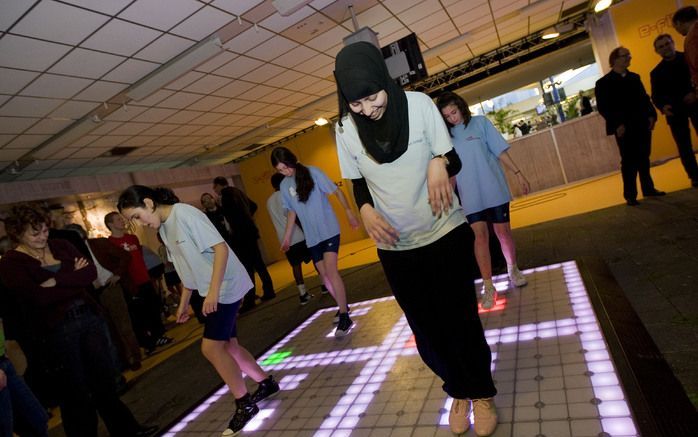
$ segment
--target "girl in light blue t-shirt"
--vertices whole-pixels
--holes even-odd
[[[500,162],[512,171],[521,187],[522,194],[527,194],[531,187],[519,168],[507,152],[509,145],[486,117],[471,115],[467,104],[463,98],[453,92],[445,92],[437,99],[437,105],[449,129],[455,149],[464,165],[456,177],[456,181],[459,195],[467,220],[475,235],[474,252],[483,281],[482,308],[491,309],[496,304],[497,292],[492,281],[491,257],[489,247],[489,236],[488,223],[492,223],[507,263],[509,277],[511,284],[517,287],[526,285],[527,281],[517,266],[515,246],[511,231],[509,213],[509,204],[511,196]]]
[[[342,191],[318,168],[304,166],[288,148],[278,147],[272,151],[271,162],[277,171],[285,176],[280,188],[284,208],[288,211],[287,224],[281,248],[285,252],[289,249],[292,232],[296,217],[300,220],[306,240],[306,244],[324,284],[336,301],[339,308],[334,321],[338,324],[334,336],[341,337],[348,333],[353,323],[349,316],[344,283],[339,273],[337,265],[340,229],[336,217],[327,197],[330,193],[336,195],[344,209],[351,228],[358,229],[359,223]]]
[[[251,279],[236,256],[204,213],[190,205],[181,203],[171,190],[164,188],[151,188],[140,185],[133,185],[120,194],[117,207],[124,217],[143,226],[158,229],[169,256],[184,285],[177,314],[177,323],[185,323],[189,318],[189,303],[193,288],[204,298],[201,311],[205,317],[203,338],[201,348],[203,355],[214,367],[234,396],[237,408],[222,436],[235,436],[259,411],[256,403],[278,392],[279,387],[275,380],[261,368],[249,351],[237,342],[236,321],[241,299],[252,286]],[[251,378],[260,385],[253,394],[249,394],[242,375],[243,370]]]

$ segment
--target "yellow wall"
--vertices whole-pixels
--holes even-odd
[[[679,2],[675,0],[626,0],[612,7],[610,11],[617,38],[620,44],[630,50],[632,57],[630,70],[640,75],[648,93],[651,94],[650,77],[650,71],[658,64],[661,59],[654,51],[653,42],[658,35],[664,33],[670,34],[676,43],[677,50],[683,51],[683,37],[675,31],[671,25],[671,18],[674,12],[679,8],[679,4],[688,5],[697,5],[698,1],[694,0]],[[653,134],[652,151],[651,160],[659,160],[669,157],[677,156],[677,150],[664,116],[658,113],[658,121]],[[693,136],[694,150],[698,140],[694,131]]]
[[[271,148],[254,157],[243,161],[239,165],[246,193],[252,199],[259,205],[259,209],[255,216],[255,221],[261,233],[262,247],[268,261],[284,259],[283,253],[279,250],[279,243],[272,223],[266,208],[266,201],[273,191],[270,181],[271,176],[275,171],[270,163]],[[354,205],[353,196],[347,182],[342,180],[339,168],[334,138],[331,127],[327,125],[287,141],[282,145],[293,151],[301,163],[318,167],[324,171],[332,181],[338,184],[357,215]],[[349,242],[361,239],[368,238],[363,229],[354,230],[349,227],[344,210],[334,195],[330,198],[339,222],[342,242]]]

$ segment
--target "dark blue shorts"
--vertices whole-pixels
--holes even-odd
[[[217,311],[211,313],[204,317],[204,328],[203,337],[210,340],[227,341],[231,338],[237,337],[236,324],[239,306],[242,300],[229,304],[224,304],[218,303]]]
[[[338,253],[340,242],[340,235],[338,234],[313,246],[309,248],[313,261],[316,263],[323,260],[323,256],[325,252],[333,252]]]
[[[476,222],[483,221],[490,223],[506,223],[510,222],[509,209],[509,201],[507,203],[480,211],[466,216],[468,223],[471,224]]]

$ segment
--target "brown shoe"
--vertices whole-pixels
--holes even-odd
[[[454,399],[450,409],[449,418],[449,423],[452,433],[459,435],[464,433],[469,429],[470,421],[471,403],[469,399],[462,400],[460,399]]]
[[[497,411],[492,397],[488,399],[481,399],[473,400],[474,428],[476,435],[480,437],[484,437],[489,436],[493,433],[497,426]]]

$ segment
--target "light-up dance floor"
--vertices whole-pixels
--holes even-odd
[[[397,303],[390,297],[352,304],[352,315],[355,325],[350,334],[342,339],[334,338],[332,320],[336,307],[318,311],[261,357],[259,362],[279,380],[282,391],[274,397],[259,404],[260,412],[244,429],[242,435],[277,436],[452,436],[448,426],[448,411],[451,402],[441,389],[442,381],[425,366],[417,353],[412,334]],[[494,436],[537,437],[595,437],[639,435],[576,264],[568,262],[524,271],[530,283],[523,289],[508,289],[506,277],[494,278],[500,297],[495,308],[480,313],[493,354],[492,368],[498,392],[496,399],[500,424]],[[165,436],[219,436],[233,413],[233,399],[226,387],[222,387],[167,432]],[[257,386],[251,382],[248,386],[252,392]],[[475,435],[471,428],[466,435]]]

